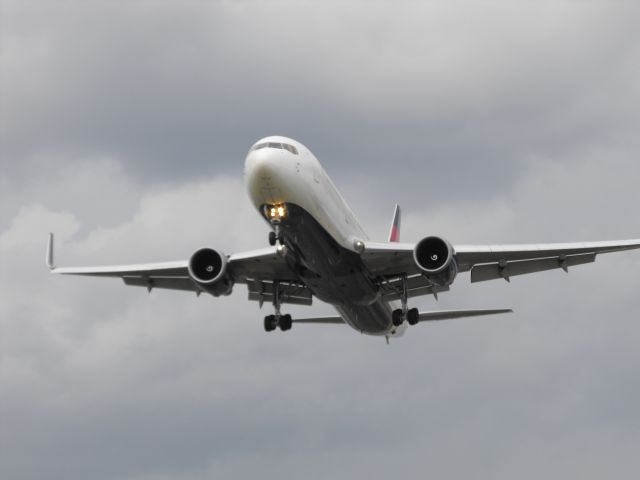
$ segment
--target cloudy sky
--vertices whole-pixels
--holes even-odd
[[[242,162],[249,146],[264,135],[283,134],[300,140],[315,152],[373,238],[383,241],[395,201],[404,206],[403,239],[411,242],[429,234],[445,235],[453,244],[598,240],[640,237],[640,51],[640,8],[632,1],[232,2],[200,1],[0,0],[0,479],[199,480],[214,478],[371,478],[428,475],[438,478],[636,478],[640,467],[640,322],[640,253],[630,252],[601,257],[596,264],[557,272],[471,286],[467,275],[461,275],[448,295],[415,302],[421,308],[513,307],[514,315],[421,325],[390,345],[339,326],[300,326],[287,333],[264,334],[259,306],[248,302],[242,285],[227,299],[125,288],[118,280],[50,277],[43,263],[47,231],[57,233],[57,261],[61,266],[184,259],[204,244],[230,253],[265,246],[267,229],[250,206],[242,181]],[[330,306],[319,304],[290,313],[330,313]]]

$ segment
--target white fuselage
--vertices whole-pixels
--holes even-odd
[[[253,146],[245,160],[245,183],[250,197],[255,207],[262,213],[265,205],[296,205],[308,213],[339,246],[347,251],[357,255],[356,243],[369,239],[364,230],[314,155],[301,143],[285,137],[274,136],[262,139]],[[391,321],[391,308],[388,303],[377,299],[365,307],[361,305],[351,305],[343,298],[321,298],[335,306],[338,311],[348,324],[364,333],[380,335],[398,335],[405,329],[392,326]],[[363,327],[365,320],[363,316],[376,317],[377,324],[373,330]],[[263,145],[286,145],[294,148],[257,147]]]

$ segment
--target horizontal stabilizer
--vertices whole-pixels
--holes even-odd
[[[512,313],[513,309],[475,309],[473,310],[451,310],[424,312],[419,313],[419,322],[444,320],[469,317],[508,313]],[[293,323],[322,324],[345,324],[344,320],[339,316],[322,316],[324,317],[295,318],[291,319]]]
[[[477,309],[475,310],[447,310],[441,311],[421,312],[419,315],[419,322],[444,320],[477,316],[491,315],[496,314],[512,313],[513,309]]]
[[[293,323],[321,324],[345,324],[344,320],[339,316],[325,316],[321,317],[296,318],[291,319]]]

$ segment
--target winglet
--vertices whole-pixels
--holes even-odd
[[[401,214],[400,205],[396,204],[394,212],[393,219],[390,229],[389,238],[389,242],[399,242],[400,238]]]
[[[54,237],[53,233],[49,233],[48,240],[46,257],[46,261],[47,267],[51,270],[55,269],[54,260],[54,254],[53,250],[54,244]]]

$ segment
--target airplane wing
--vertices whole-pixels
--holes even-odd
[[[453,246],[454,253],[459,272],[471,271],[471,282],[477,282],[501,278],[507,281],[513,276],[561,268],[566,271],[572,266],[594,262],[597,254],[635,249],[640,248],[640,239],[630,240],[597,242],[479,246],[471,245],[461,245]],[[362,257],[369,270],[389,282],[404,275],[409,275],[408,280],[414,279],[414,288],[421,288],[424,294],[432,293],[429,288],[436,288],[423,277],[413,258],[414,244],[390,243],[366,243]]]
[[[280,302],[310,305],[312,298],[311,292],[297,280],[275,247],[271,247],[258,250],[233,254],[228,257],[227,270],[235,283],[247,284],[249,291],[249,300],[272,302],[275,284],[279,289]],[[82,267],[55,267],[53,259],[53,235],[50,233],[47,251],[46,263],[53,274],[121,278],[126,285],[145,287],[150,291],[154,288],[188,291],[200,293],[202,289],[189,277],[187,260],[169,262],[126,265]]]

